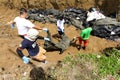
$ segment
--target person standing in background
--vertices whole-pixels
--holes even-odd
[[[63,35],[64,35],[64,25],[65,21],[63,17],[64,16],[60,16],[57,21],[57,29],[60,36]]]
[[[79,43],[79,44],[77,47],[79,51],[82,47],[84,50],[85,50],[87,46],[89,38],[90,38],[90,36],[92,29],[93,28],[89,27],[84,29],[80,32],[80,36],[78,38],[77,36]],[[82,46],[82,42],[84,42],[83,48]]]

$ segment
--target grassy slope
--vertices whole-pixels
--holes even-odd
[[[120,63],[119,59],[120,57],[120,53],[117,49],[113,48],[114,49],[107,49],[102,53],[105,53],[100,55],[96,54],[79,54],[75,56],[69,56],[65,58],[64,62],[61,63],[60,66],[56,67],[57,68],[53,71],[52,69],[52,77],[56,78],[58,80],[103,80],[101,79],[110,80],[119,80],[120,78],[119,74],[120,72],[119,73],[120,67],[119,69]]]

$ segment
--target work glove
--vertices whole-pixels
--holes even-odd
[[[50,39],[45,37],[44,40],[50,41]]]
[[[49,30],[47,28],[43,28],[43,30],[47,32]]]
[[[13,28],[14,28],[14,24],[10,24],[10,27]]]
[[[30,60],[31,59],[25,56],[23,56],[22,59],[25,64],[28,64]]]

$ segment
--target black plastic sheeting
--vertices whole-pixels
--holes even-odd
[[[100,38],[105,38],[110,40],[114,40],[114,41],[120,37],[120,27],[118,26],[108,25],[110,26],[101,25],[99,26],[95,26],[94,25],[93,30],[91,34],[95,36],[102,37]],[[115,34],[112,34],[113,33]]]
[[[43,10],[45,9],[34,9],[28,10],[28,19],[32,19],[32,20],[41,22],[45,23],[48,22],[57,24],[56,23],[58,18],[62,16],[63,16],[66,22],[66,24],[72,25],[76,27],[78,29],[84,29],[86,26],[85,27],[86,23],[86,22],[85,22],[87,17],[87,15],[86,17],[87,11],[83,9],[77,8],[66,8],[65,10],[61,11],[53,9]],[[114,13],[109,15],[111,18],[106,18],[99,24],[99,21],[98,24],[100,25],[98,25],[94,24],[94,21],[93,23],[93,27],[92,25],[93,29],[92,34],[93,36],[97,36],[103,38],[105,38],[111,40],[115,40],[119,38],[120,34],[120,25],[119,27],[120,23],[118,21],[111,17],[114,17],[116,13]],[[59,49],[58,48],[58,47],[56,48],[54,45],[55,49]],[[51,46],[53,46],[53,43],[51,43]],[[111,34],[112,32],[116,34]],[[87,25],[89,28],[88,24],[88,22]],[[85,25],[83,24],[85,23]]]
[[[49,40],[51,41],[47,41],[47,39],[44,43],[44,49],[48,51],[60,51],[60,54],[64,52],[70,45],[70,41],[69,38],[65,35],[60,36],[62,37],[60,41],[56,43],[54,42],[53,41],[51,37],[51,35],[49,31],[47,31],[47,38],[51,39]]]
[[[73,25],[77,28],[82,29],[83,28],[81,22],[82,21],[85,19],[86,19],[86,11],[82,9],[77,8],[79,9],[72,8],[68,8],[62,11],[57,10],[53,9],[44,10],[42,9],[34,9],[28,10],[28,19],[30,19],[41,22],[46,23],[47,22],[56,23],[58,18],[62,16],[64,17],[66,23],[72,25]],[[52,18],[51,16],[52,14]]]

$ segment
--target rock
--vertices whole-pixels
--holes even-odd
[[[22,66],[18,65],[18,69],[19,68]]]
[[[6,71],[5,70],[3,66],[1,69],[0,67],[0,72]]]
[[[27,74],[27,72],[25,72],[24,71],[23,76],[26,76]]]

